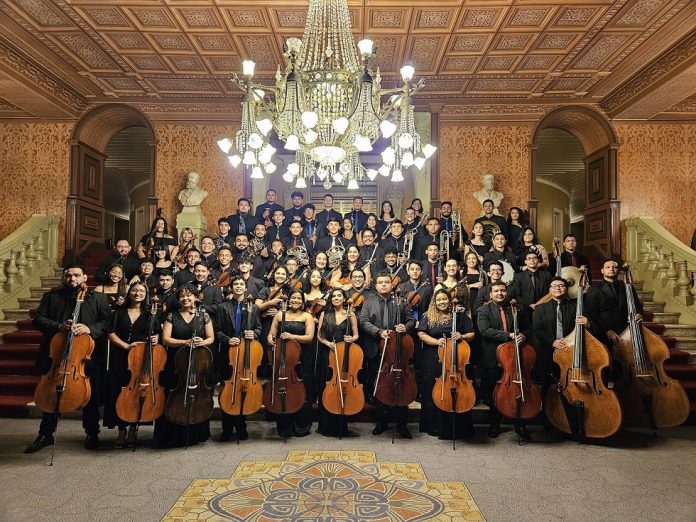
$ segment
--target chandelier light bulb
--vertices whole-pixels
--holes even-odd
[[[428,159],[434,154],[437,149],[437,147],[430,144],[426,144],[423,148],[423,153],[426,159]]]
[[[413,137],[412,135],[408,133],[404,133],[399,136],[398,141],[399,147],[403,149],[408,149],[412,147],[413,145]]]
[[[260,151],[271,156],[275,154],[276,150],[273,146],[266,142]]]
[[[248,142],[248,146],[252,149],[257,150],[261,148],[263,144],[263,140],[259,134],[254,132],[249,135]]]
[[[320,167],[319,169],[318,167],[316,174],[320,181],[324,181],[325,180],[327,176],[327,172],[325,168],[324,167]]]
[[[383,161],[385,165],[390,166],[394,164],[395,160],[395,153],[394,149],[390,146],[385,149],[381,154]]]
[[[379,166],[378,173],[384,177],[386,177],[390,175],[391,171],[390,167],[386,165]]]
[[[390,138],[394,134],[397,129],[396,125],[388,120],[383,120],[380,125],[380,129],[384,138]]]
[[[251,92],[253,92],[254,99],[256,102],[260,102],[265,96],[265,91],[261,89],[255,89]]]
[[[227,154],[232,147],[233,146],[233,142],[228,138],[224,138],[217,141],[218,148],[219,147],[223,152],[223,153]]]
[[[264,166],[264,169],[267,174],[271,174],[275,172],[277,169],[276,165],[274,163],[270,162],[269,162]]]
[[[302,113],[301,118],[302,122],[307,129],[313,129],[317,125],[318,121],[318,114],[313,111],[306,111]]]
[[[294,177],[289,171],[287,171],[282,175],[282,179],[288,183],[290,183],[293,181]]]
[[[289,173],[290,173],[294,176],[298,175],[300,170],[300,169],[298,164],[293,162],[289,164],[287,169]]]
[[[371,55],[373,51],[373,41],[369,39],[363,39],[358,42],[358,48],[360,53],[362,57],[367,57]]]
[[[414,75],[415,71],[414,67],[410,65],[405,65],[400,69],[400,73],[404,82],[408,82],[412,80]]]
[[[342,162],[339,166],[339,170],[343,175],[347,175],[351,170],[350,164],[347,162]]]
[[[287,139],[285,145],[285,150],[295,151],[299,150],[300,146],[298,137],[296,135],[292,134],[287,137]]]
[[[243,75],[249,78],[253,77],[255,68],[255,62],[251,60],[243,60],[242,65]]]
[[[294,188],[303,189],[307,188],[307,186],[305,178],[299,177],[298,177]]]
[[[272,158],[271,154],[270,154],[262,149],[259,153],[258,158],[259,162],[264,165],[270,162]]]
[[[347,185],[347,189],[350,190],[355,190],[359,189],[359,186],[357,180],[353,178],[354,179],[350,179]]]
[[[271,120],[267,118],[263,118],[265,119],[257,120],[256,124],[261,133],[265,136],[267,136],[272,129],[273,127]]]
[[[288,52],[292,53],[299,54],[301,48],[302,42],[303,41],[299,38],[293,37],[286,39],[286,43],[288,50]]]
[[[355,135],[354,146],[358,152],[368,152],[372,150],[372,145],[369,138],[359,135]]]
[[[414,165],[414,157],[411,151],[406,151],[402,157],[401,162],[402,167],[407,168],[408,168]]]
[[[260,167],[259,166],[255,166],[252,170],[250,177],[252,179],[262,179],[264,178],[263,173]]]
[[[341,117],[333,121],[333,127],[336,132],[341,135],[345,132],[349,125],[349,120],[345,117]]]
[[[336,183],[342,183],[344,178],[343,175],[340,171],[336,171],[332,176],[333,181]]]
[[[313,130],[309,130],[305,133],[304,138],[304,142],[309,145],[313,144],[317,139],[318,138],[318,134],[314,131]]]
[[[374,169],[367,169],[366,174],[370,181],[374,181],[374,180],[378,174],[378,172]]]
[[[252,150],[247,150],[244,154],[242,161],[245,165],[253,165],[256,163],[256,159],[255,155]]]
[[[242,158],[238,155],[233,155],[228,157],[228,159],[231,165],[235,168],[239,166],[242,160]]]
[[[426,160],[426,158],[419,156],[414,159],[414,163],[418,170],[422,170],[425,164]]]
[[[403,175],[401,170],[398,169],[393,172],[391,179],[392,182],[402,182],[404,179]]]

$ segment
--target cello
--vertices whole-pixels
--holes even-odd
[[[201,311],[202,303],[197,300],[195,314],[193,319],[195,328],[189,345],[177,352],[174,360],[175,370],[179,377],[176,388],[169,394],[165,406],[165,414],[170,421],[175,424],[188,426],[201,423],[209,419],[214,407],[212,395],[212,389],[207,382],[206,377],[210,370],[212,363],[212,352],[207,346],[194,346],[194,338],[197,337],[202,323]],[[187,431],[187,447],[188,445],[188,429]]]
[[[279,334],[276,338],[274,348],[270,350],[268,356],[272,363],[272,381],[265,386],[263,396],[263,402],[267,410],[272,413],[282,415],[291,414],[300,410],[306,401],[306,391],[304,385],[297,375],[295,366],[300,362],[301,346],[295,339],[282,339],[282,334],[285,330],[285,320],[287,309],[287,303],[283,302],[282,308]]]
[[[327,380],[322,396],[322,403],[325,409],[330,413],[343,416],[356,414],[363,410],[365,400],[363,386],[358,380],[357,373],[362,368],[363,354],[361,347],[354,343],[346,343],[344,339],[334,344],[333,357],[329,356],[329,365],[332,372],[331,378]],[[346,319],[347,323],[346,336],[352,336],[351,314],[353,313],[353,304],[349,300],[347,310]]]
[[[622,420],[621,406],[613,390],[608,389],[602,376],[602,371],[610,366],[611,360],[607,348],[599,341],[582,325],[576,323],[574,331],[565,337],[565,348],[554,348],[553,359],[560,369],[560,380],[547,391],[545,409],[549,422],[560,431],[573,435],[581,442],[585,437],[596,438],[607,438],[619,430]],[[587,276],[583,273],[581,289],[578,293],[576,315],[576,319],[583,316],[583,288],[587,289],[588,283]]]
[[[643,425],[647,423],[652,429],[677,426],[686,421],[690,411],[688,396],[679,382],[667,376],[664,370],[664,361],[669,358],[669,350],[663,339],[636,320],[637,312],[630,269],[627,265],[624,277],[628,309],[628,327],[620,334],[620,342],[614,346],[614,356],[623,368],[622,379],[615,383],[615,389],[621,400],[624,411],[624,422],[633,425]]]
[[[518,341],[518,313],[516,301],[512,300],[510,304],[513,321],[514,340],[499,345],[496,351],[497,360],[503,371],[502,377],[496,384],[493,395],[493,401],[496,409],[504,416],[515,419],[529,419],[535,417],[541,410],[541,397],[539,391],[532,381],[531,374],[536,358],[535,350],[532,345],[526,342],[522,345]]]
[[[257,377],[257,371],[263,357],[263,349],[259,341],[254,339],[247,339],[240,331],[240,344],[236,346],[230,346],[228,351],[229,363],[231,369],[230,378],[225,380],[219,395],[220,408],[226,413],[233,416],[253,414],[261,408],[263,396],[262,384]],[[247,302],[246,330],[252,330],[251,320],[253,297],[249,295]]]
[[[159,382],[159,376],[165,366],[167,355],[165,348],[159,343],[153,344],[151,339],[153,334],[159,307],[158,297],[153,297],[151,306],[147,341],[135,343],[128,352],[128,368],[130,372],[130,380],[127,386],[122,387],[116,402],[116,410],[118,417],[124,421],[135,425],[136,441],[138,424],[142,422],[152,422],[162,415],[165,405],[165,396],[164,389]],[[135,443],[132,450],[135,451]]]
[[[433,403],[442,411],[452,413],[465,413],[472,409],[475,403],[476,396],[472,381],[466,376],[466,367],[469,363],[471,352],[471,346],[464,340],[454,340],[453,336],[457,331],[457,316],[456,305],[453,300],[452,307],[452,328],[450,338],[446,339],[445,346],[438,346],[438,355],[442,370],[441,376],[436,378],[432,393]],[[455,418],[452,414],[452,420],[453,448],[455,441]]]

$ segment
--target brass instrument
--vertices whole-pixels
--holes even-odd
[[[265,241],[255,236],[249,241],[249,250],[255,255],[259,255],[262,250],[266,247]]]
[[[415,228],[406,232],[404,236],[404,245],[402,255],[407,260],[411,259],[411,254],[416,233],[416,229]]]
[[[345,254],[345,247],[337,244],[329,248],[326,253],[328,260],[328,268],[334,269],[338,267],[341,263]]]
[[[451,215],[452,219],[452,233],[451,240],[453,244],[457,244],[459,249],[462,250],[464,246],[461,240],[461,210],[453,210]],[[448,260],[449,258],[449,252],[448,254]]]
[[[294,247],[287,249],[286,254],[288,256],[292,256],[296,258],[299,266],[309,266],[309,256],[306,248],[302,244]]]
[[[416,225],[412,230],[417,230],[419,227],[424,226],[424,223],[428,223],[427,222],[429,218],[429,213],[425,212],[423,215],[420,219],[418,223]]]
[[[492,245],[492,241],[493,237],[501,231],[499,226],[495,222],[491,220],[486,219],[478,221],[482,224],[484,229],[484,233],[482,238],[487,245]]]
[[[446,230],[440,232],[440,237],[439,241],[440,245],[440,253],[444,255],[446,261],[450,259],[450,243],[454,234]]]

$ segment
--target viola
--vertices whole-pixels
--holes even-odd
[[[406,301],[408,305],[411,309],[418,305],[421,299],[421,295],[419,293],[420,288],[426,284],[426,281],[422,281],[424,282],[419,283],[415,289],[413,289],[406,294]]]
[[[287,309],[287,303],[283,304],[279,333],[275,341],[274,349],[270,350],[268,356],[272,363],[272,381],[265,386],[263,396],[263,402],[267,410],[272,413],[281,415],[294,413],[300,410],[306,401],[306,391],[304,385],[297,375],[296,368],[300,361],[301,347],[299,343],[293,339],[282,339],[282,334],[285,330],[285,320]]]
[[[499,365],[503,368],[503,375],[496,385],[493,396],[495,406],[500,413],[508,418],[527,419],[535,417],[541,410],[541,399],[539,391],[532,381],[531,374],[536,358],[535,350],[532,345],[528,343],[520,344],[517,339],[518,333],[517,305],[513,300],[510,304],[513,318],[513,330],[515,337],[514,341],[507,342],[498,346],[496,354]]]
[[[363,385],[359,383],[357,375],[362,368],[363,354],[361,347],[354,343],[347,343],[343,340],[336,343],[329,358],[329,364],[331,371],[331,377],[326,383],[322,396],[322,403],[325,409],[331,413],[338,415],[353,415],[362,411],[365,401]],[[349,302],[346,317],[347,325],[346,336],[352,336],[351,314],[353,313],[353,305]]]
[[[198,337],[202,324],[201,305],[199,301],[196,306],[196,311],[193,319],[195,328],[189,345],[178,350],[174,360],[176,372],[179,378],[176,388],[169,394],[165,406],[165,414],[172,423],[185,426],[201,423],[210,418],[213,408],[212,388],[208,385],[206,377],[210,370],[212,363],[212,352],[208,347],[202,346],[198,347],[194,346],[193,338]]]
[[[51,339],[49,347],[51,365],[48,371],[42,375],[34,393],[34,401],[39,409],[47,413],[68,413],[83,407],[88,403],[91,396],[91,389],[90,382],[84,371],[86,360],[91,359],[95,344],[90,335],[75,335],[71,328],[68,332],[58,331]],[[80,312],[88,290],[84,283],[77,294],[77,300],[71,318],[73,324],[78,324]]]
[[[609,367],[611,360],[608,350],[582,325],[576,323],[575,330],[565,337],[565,348],[554,348],[553,359],[560,369],[560,380],[548,390],[546,397],[545,410],[549,422],[562,432],[574,435],[581,440],[586,437],[597,438],[609,437],[619,430],[622,420],[622,410],[615,392],[606,386],[603,376],[604,369]],[[576,319],[583,316],[584,294],[582,288],[577,297]],[[586,275],[583,275],[583,288],[587,288],[588,282]]]
[[[158,300],[155,296],[152,300],[147,340],[143,342],[138,342],[131,347],[128,354],[128,368],[130,372],[130,380],[127,386],[122,387],[116,402],[116,411],[119,418],[126,422],[136,424],[143,422],[152,422],[162,415],[165,405],[165,396],[164,389],[159,383],[159,377],[164,368],[167,356],[166,350],[160,343],[154,344],[151,340],[154,330],[159,307]]]
[[[649,330],[636,319],[637,312],[630,269],[625,266],[624,280],[628,305],[628,326],[620,336],[620,341],[615,347],[614,355],[623,368],[623,379],[615,383],[615,389],[622,403],[625,423],[633,425],[649,425],[652,429],[677,426],[686,421],[690,411],[689,400],[684,389],[678,381],[667,376],[664,369],[664,363],[669,357],[669,349],[661,337]]]
[[[195,240],[197,239],[197,235],[194,234],[190,240],[186,242],[182,242],[178,247],[178,252],[175,260],[177,265],[181,267],[186,265],[186,258],[188,253],[194,245]]]
[[[232,279],[237,275],[237,272],[233,270],[231,266],[222,271],[218,277],[213,283],[222,288],[223,290],[231,288]]]
[[[392,275],[392,280],[391,284],[392,288],[392,291],[395,291],[402,281],[401,277],[399,274],[400,271],[406,267],[406,263],[402,263],[396,270]]]
[[[263,357],[263,348],[258,340],[246,339],[242,332],[237,332],[240,337],[240,344],[236,346],[230,346],[228,352],[229,363],[231,370],[229,378],[225,380],[219,395],[219,403],[222,410],[226,413],[233,416],[244,415],[251,415],[260,409],[263,402],[263,391],[261,383],[257,376],[257,372]],[[251,320],[253,299],[250,295],[247,299],[246,313],[246,330],[252,330]]]
[[[352,306],[353,311],[357,310],[361,308],[364,301],[364,293],[368,286],[364,285],[363,287],[353,293],[351,297],[348,300],[349,305],[353,305]]]
[[[320,304],[320,301],[326,302],[329,298],[332,291],[330,288],[325,294],[320,297],[313,300],[308,309],[308,311],[314,318],[318,317],[324,310],[327,304]]]
[[[414,373],[409,369],[409,364],[414,352],[414,343],[412,337],[408,334],[403,334],[394,330],[389,332],[384,344],[374,389],[374,395],[379,401],[388,406],[406,406],[415,400],[417,393],[417,387]],[[396,305],[397,309],[396,324],[402,324],[400,290],[396,290]]]

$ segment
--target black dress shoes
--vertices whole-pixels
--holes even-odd
[[[522,439],[526,441],[531,441],[532,437],[527,428],[525,425],[520,425],[515,427],[515,431],[518,436]]]
[[[380,420],[372,431],[373,436],[374,435],[379,435],[383,433],[388,430],[388,424],[385,422],[381,421]]]
[[[412,436],[409,430],[406,425],[396,425],[396,430],[403,438],[408,439],[412,439]]]
[[[225,432],[223,431],[220,436],[219,441],[220,442],[227,442],[231,440],[233,436],[234,435],[230,432]]]
[[[87,435],[87,436],[83,445],[84,448],[88,450],[98,450],[99,446],[99,439],[97,435]]]
[[[246,428],[242,428],[242,429],[238,431],[238,436],[239,440],[247,440],[249,436],[247,431]]]
[[[493,438],[497,438],[500,434],[501,430],[500,425],[499,423],[493,423],[489,425],[488,432],[488,437]]]
[[[24,453],[30,454],[38,451],[45,447],[53,444],[54,440],[53,436],[49,435],[47,436],[43,435],[39,435],[30,445],[25,448]]]

